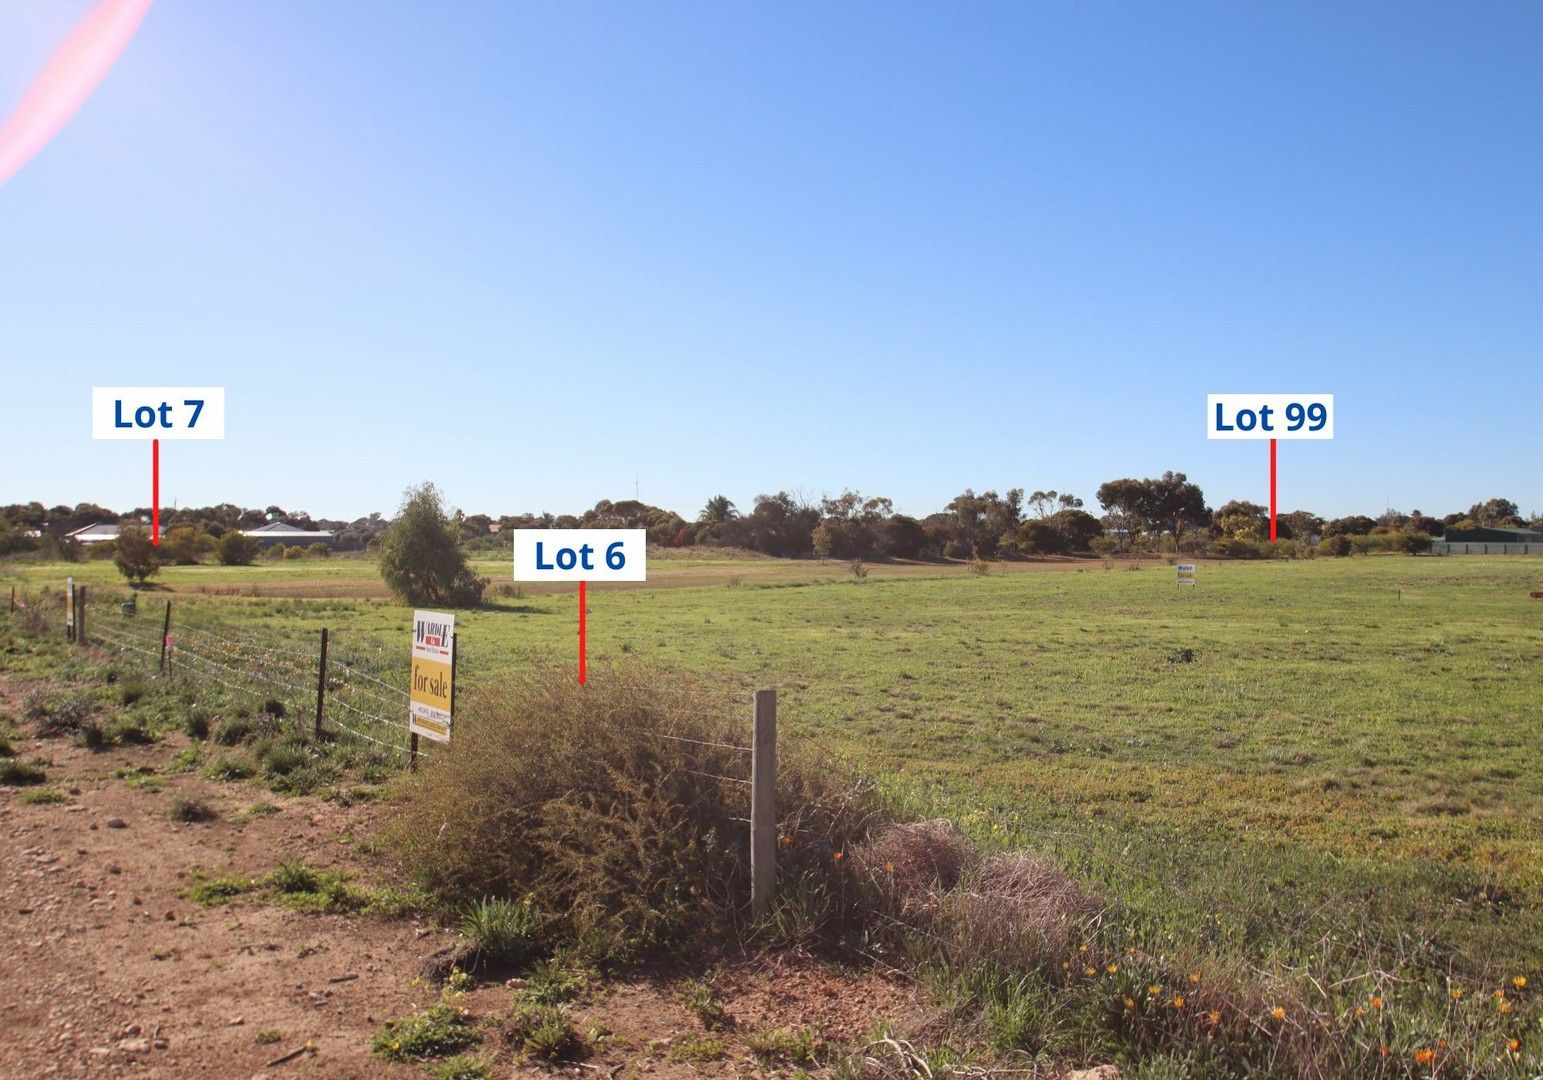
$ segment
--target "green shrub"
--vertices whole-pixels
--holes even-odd
[[[0,784],[12,786],[25,786],[41,784],[47,780],[46,771],[40,763],[19,761],[13,758],[0,759]]]
[[[214,730],[214,743],[227,747],[237,745],[253,737],[257,731],[257,724],[249,717],[235,716],[224,720]]]
[[[209,766],[204,773],[206,778],[218,781],[237,781],[247,779],[255,775],[256,769],[249,760],[239,756],[233,756],[220,759]]]
[[[472,946],[479,962],[511,967],[522,966],[537,954],[543,921],[530,902],[514,903],[502,899],[484,898],[469,906],[462,917],[460,933]]]
[[[58,804],[68,802],[70,798],[69,794],[60,788],[49,786],[31,787],[27,790],[17,795],[17,802],[26,805]]]
[[[249,565],[255,560],[260,550],[259,541],[233,529],[226,532],[220,539],[217,551],[219,562],[224,565],[232,566]]]
[[[373,1042],[373,1050],[377,1055],[392,1061],[422,1060],[456,1052],[477,1044],[481,1038],[461,1009],[449,1001],[442,1001],[409,1018],[387,1022],[383,1031],[377,1034]]]
[[[429,1066],[429,1075],[432,1080],[489,1080],[493,1075],[492,1066],[490,1062],[480,1057],[463,1054]]]
[[[208,740],[211,732],[211,721],[206,711],[201,708],[195,706],[188,713],[184,721],[184,730],[188,737],[196,741]]]
[[[517,1042],[527,1055],[548,1061],[570,1060],[581,1056],[586,1048],[584,1042],[574,1028],[566,1011],[561,1006],[543,1005],[523,1005],[515,1010],[508,1036],[511,1041]]]

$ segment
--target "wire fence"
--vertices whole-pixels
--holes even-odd
[[[103,594],[86,605],[85,635],[92,643],[171,678],[214,687],[303,725],[307,721],[323,736],[350,739],[405,760],[410,754],[408,730],[408,661],[405,655],[395,661],[378,643],[361,636],[356,642],[329,630],[324,653],[320,627],[313,633],[274,629],[256,629],[203,613],[152,603],[144,605]]]

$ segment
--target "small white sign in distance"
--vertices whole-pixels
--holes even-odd
[[[225,389],[221,387],[93,387],[92,392],[92,436],[99,440],[219,440],[225,438]]]
[[[538,582],[641,582],[646,580],[647,532],[642,529],[520,529],[513,532],[513,577],[515,581]]]
[[[1230,393],[1207,395],[1207,436],[1214,440],[1332,440],[1334,431],[1334,398],[1333,394],[1313,393],[1282,394],[1276,393]]]
[[[1196,568],[1194,564],[1183,564],[1181,563],[1176,565],[1177,575],[1177,584],[1181,586],[1195,586],[1195,572]]]

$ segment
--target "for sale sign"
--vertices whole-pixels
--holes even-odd
[[[454,615],[429,611],[414,611],[412,639],[409,732],[440,742],[450,742],[453,710],[454,639]]]

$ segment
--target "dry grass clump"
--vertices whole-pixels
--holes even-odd
[[[487,896],[529,901],[554,919],[553,930],[609,957],[634,955],[697,935],[724,931],[735,923],[748,899],[748,786],[734,781],[749,777],[749,703],[728,703],[697,686],[641,668],[592,671],[589,685],[577,686],[570,669],[530,674],[466,702],[453,744],[439,752],[409,782],[389,834],[408,871],[447,903],[464,904]],[[782,815],[783,829],[798,836],[784,851],[839,850],[861,834],[872,814],[870,792],[801,753],[794,739],[779,745],[779,803],[798,812]]]
[[[1050,861],[1025,851],[1001,853],[984,860],[945,898],[937,920],[949,929],[946,935],[956,963],[1003,963],[1018,971],[1054,971],[1107,908],[1106,902]]]
[[[891,824],[879,830],[868,840],[857,846],[852,853],[853,868],[875,884],[888,905],[903,912],[924,910],[937,902],[940,892],[953,889],[978,856],[974,842],[953,823],[944,818],[925,821]]]

